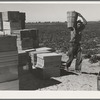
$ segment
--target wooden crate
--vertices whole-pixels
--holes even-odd
[[[0,52],[0,58],[3,57],[16,56],[18,55],[18,51],[17,50],[15,51],[11,51],[7,52],[9,51],[5,52]]]
[[[37,40],[33,40],[32,38],[25,38],[27,39],[23,39],[21,42],[22,50],[33,49],[31,48],[36,48],[40,45],[37,44],[39,44]]]
[[[19,19],[19,11],[5,11],[7,12],[2,12],[2,17],[3,21],[18,21]]]
[[[16,51],[12,51],[8,52],[0,52],[0,82],[2,82],[14,80],[18,78],[18,52]]]
[[[47,50],[43,51],[33,51],[28,54],[30,54],[33,66],[34,68],[37,63],[37,54],[48,53],[50,53],[50,51],[45,51]]]
[[[61,54],[53,53],[46,53],[42,54],[37,54],[37,60],[38,64],[39,62],[43,64],[49,62],[61,61],[61,56],[62,58]]]
[[[39,42],[37,37],[36,36],[37,39],[32,38],[37,35],[34,35],[38,33],[32,33],[30,32],[34,29],[25,29],[23,30],[16,30],[12,32],[12,35],[17,36],[17,46],[19,50],[22,49],[23,50],[35,48],[39,47]],[[36,29],[35,28],[35,30],[36,30]],[[33,34],[33,35],[32,36],[32,34]]]
[[[20,36],[21,40],[25,38],[33,38],[34,41],[36,39],[38,38],[38,31],[35,27],[34,29],[28,29],[16,30],[12,31],[12,34],[15,34]],[[34,38],[35,38],[35,39],[34,39]]]
[[[0,36],[0,52],[5,52],[12,51],[16,51],[17,50],[17,46],[16,39],[18,37],[14,36]]]
[[[13,66],[18,65],[18,53],[19,52],[15,51],[10,52],[12,51],[8,52],[0,52],[0,69],[2,67]]]
[[[44,69],[48,68],[46,69],[50,68],[52,69],[53,68],[59,68],[60,70],[61,64],[61,54],[53,53],[45,53],[41,54],[37,54],[37,63],[36,67]]]
[[[28,49],[34,48],[33,47],[33,39],[28,38],[24,38],[21,42],[22,42],[22,48],[23,50]]]

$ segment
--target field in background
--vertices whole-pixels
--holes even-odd
[[[32,23],[28,22],[30,23],[26,23],[26,28],[37,28],[39,31],[39,40],[43,47],[44,46],[45,46],[53,48],[57,50],[62,50],[60,51],[66,52],[68,49],[68,45],[70,38],[70,33],[68,29],[67,28],[67,22],[42,22],[34,23],[30,22]],[[100,22],[88,22],[88,23],[84,31],[83,30],[82,41],[83,53],[87,53],[90,52],[94,54],[95,53],[100,53],[96,45],[99,44],[100,44]]]

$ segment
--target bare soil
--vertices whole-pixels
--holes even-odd
[[[64,75],[64,73],[61,77],[53,78],[56,80],[61,82],[62,83],[58,84],[50,86],[43,88],[39,89],[37,89],[42,91],[45,90],[55,90],[53,91],[58,90],[73,91],[97,91],[97,77],[98,73],[100,70],[100,64],[99,62],[92,64],[89,62],[89,59],[84,59],[82,65],[82,69],[81,74],[79,74],[75,72],[74,73],[75,65],[75,60],[73,61],[71,65],[70,70],[70,71],[65,73],[68,73]],[[69,58],[65,55],[67,54],[63,54],[62,60],[65,61]]]
[[[70,71],[67,71],[63,69],[61,69],[60,73],[60,77],[53,77],[50,79],[45,80],[41,79],[39,73],[36,72],[36,70],[31,70],[31,72],[28,70],[25,71],[20,65],[19,70],[19,90],[28,90],[45,91],[49,91],[47,90],[56,91],[62,91],[60,90],[69,91],[97,91],[97,77],[98,73],[100,70],[100,64],[99,62],[92,64],[89,62],[89,59],[83,59],[82,68],[81,74],[79,74],[74,71],[75,67],[75,59],[72,63],[70,69]],[[62,59],[63,61],[67,61],[68,57],[67,58],[66,54],[61,54],[63,55]],[[38,77],[36,76],[37,74],[38,76]]]

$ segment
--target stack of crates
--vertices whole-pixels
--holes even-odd
[[[25,27],[25,13],[22,13],[18,11],[5,11],[7,12],[2,12],[3,28],[4,34],[7,35],[11,35],[12,30],[18,30],[26,28]]]
[[[53,53],[45,53],[41,54],[37,54],[37,63],[36,67],[37,65],[38,75],[39,73],[41,77],[42,76],[43,79],[47,79],[51,77],[59,77],[60,76],[60,72],[61,60],[61,56],[62,58],[61,54]]]
[[[14,36],[0,36],[0,82],[8,81],[11,80],[19,78],[18,77],[18,69],[17,71],[18,63],[18,53],[16,43],[16,37]]]
[[[38,34],[38,30],[36,29],[24,29],[22,30],[17,30],[13,31],[12,35],[16,35],[17,37],[17,42],[18,50],[23,50],[35,48],[39,47],[39,43]]]
[[[31,57],[32,67],[35,68],[37,63],[37,54],[50,53],[50,51],[33,51],[29,52],[29,53]]]
[[[10,35],[11,34],[11,30],[16,29],[14,28],[20,29],[21,28],[20,24],[21,25],[19,21],[19,11],[5,11],[7,12],[2,12],[3,26],[3,30],[5,35]]]
[[[32,49],[29,53],[30,57],[31,55],[31,59],[33,66],[34,69],[37,63],[37,54],[49,53],[54,52],[55,52],[55,50],[51,48],[47,47],[42,47],[38,48],[34,49],[36,50]]]

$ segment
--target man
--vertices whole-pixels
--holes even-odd
[[[78,73],[79,72],[81,71],[82,59],[81,43],[82,30],[84,29],[86,24],[87,24],[87,22],[83,16],[79,13],[78,12],[78,17],[81,17],[83,21],[83,22],[80,20],[77,21],[76,19],[76,23],[74,27],[70,28],[71,32],[71,39],[69,44],[70,44],[69,50],[68,53],[69,58],[67,62],[66,63],[67,70],[68,70],[74,58],[76,57],[76,62],[75,69]]]

